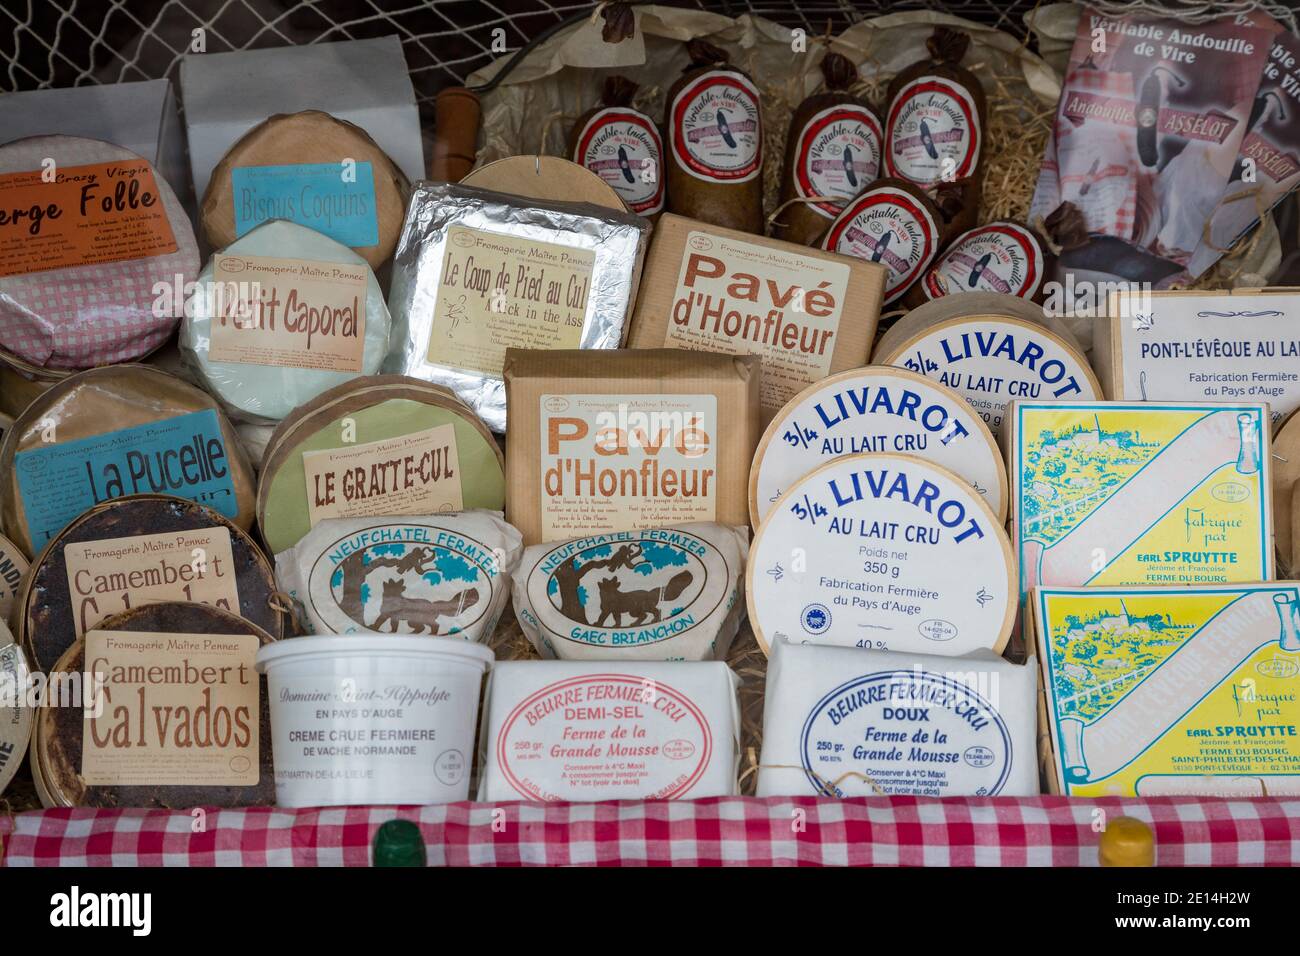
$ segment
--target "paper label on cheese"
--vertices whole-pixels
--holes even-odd
[[[694,177],[708,181],[745,182],[757,176],[761,167],[762,129],[758,90],[748,78],[734,71],[719,70],[703,73],[681,89],[671,104],[668,113],[671,146],[678,161],[684,170]]]
[[[625,108],[611,107],[599,111],[588,120],[577,140],[575,159],[613,188],[633,212],[645,216],[651,216],[661,211],[664,204],[663,148],[658,130],[645,114]]]
[[[350,531],[323,547],[306,574],[306,592],[294,595],[305,603],[317,633],[353,633],[361,631],[467,637],[473,641],[488,636],[481,632],[495,622],[500,604],[493,600],[495,592],[504,593],[505,553],[500,543],[479,540],[463,529],[385,519]]]
[[[1094,403],[1017,403],[1009,470],[1013,483],[1013,505],[1023,593],[1036,586],[1181,585],[1267,580],[1272,577],[1272,536],[1267,494],[1269,479],[1268,423],[1264,405],[1159,405],[1151,403],[1098,402]]]
[[[208,358],[214,361],[345,372],[361,372],[363,365],[369,268],[363,263],[354,264],[251,256],[219,255],[213,265],[214,290],[222,289],[213,318]]]
[[[230,532],[225,526],[202,529],[67,543],[63,549],[76,635],[81,637],[108,616],[148,603],[171,601],[190,601],[214,605],[239,615],[240,609]]]
[[[905,292],[930,263],[938,249],[938,228],[930,212],[910,194],[891,187],[877,187],[850,203],[832,225],[823,246],[829,250],[886,266],[889,271],[884,297],[886,304]]]
[[[89,786],[250,786],[258,784],[260,772],[259,754],[260,686],[254,663],[260,643],[255,635],[173,634],[90,630],[85,639],[85,672],[94,691],[92,706],[86,707],[80,775]]]
[[[585,320],[596,253],[567,245],[536,241],[454,225],[449,231],[425,357],[429,363],[500,377],[507,347],[538,349],[578,349]]]
[[[527,697],[506,717],[493,743],[497,764],[508,785],[524,799],[592,802],[616,799],[678,799],[686,797],[706,772],[715,746],[707,717],[688,695],[659,680],[628,674],[611,673],[576,677],[550,684]],[[559,760],[565,764],[563,792],[556,792],[554,770],[533,771]]]
[[[53,169],[45,170],[0,174],[0,277],[146,258],[174,253],[179,249],[150,165],[144,158]]]
[[[12,607],[29,566],[27,559],[14,543],[0,535],[0,622],[8,620]]]
[[[313,229],[349,247],[364,248],[379,245],[379,232],[373,170],[370,162],[349,162],[236,167],[231,172],[236,237],[271,219],[285,219]]]
[[[544,540],[560,540],[582,535],[714,520],[717,512],[717,396],[684,394],[561,395],[549,394],[540,396],[541,486],[538,490]]]
[[[840,201],[810,203],[808,207],[831,219],[840,212],[842,202],[855,196],[879,177],[883,134],[878,121],[869,109],[851,104],[839,104],[818,112],[804,125],[796,150],[794,167],[794,182],[797,194],[802,198],[833,197]]]
[[[1043,400],[1100,399],[1085,358],[1046,330],[1007,317],[983,316],[977,318],[952,320],[930,328],[898,348],[893,356],[882,356],[879,360],[931,377],[964,396],[997,437],[1001,434],[1008,405],[1012,399]]]
[[[880,454],[839,458],[791,485],[759,528],[750,557],[747,592],[752,627],[764,647],[781,638],[804,642],[958,656],[981,650],[1000,651],[1009,636],[1015,607],[1014,568],[1006,535],[979,495],[955,475],[910,455]]]
[[[1113,328],[1119,350],[1122,375],[1115,398],[1166,401],[1268,401],[1275,423],[1300,406],[1300,295],[1197,294],[1122,296],[1113,302]]]
[[[463,496],[454,425],[448,424],[384,440],[302,453],[309,517],[312,527],[325,518],[362,516],[427,514],[463,510]]]
[[[888,174],[928,187],[942,181],[953,181],[971,176],[978,164],[982,135],[976,104],[966,88],[950,79],[934,76],[922,76],[907,84],[895,97],[887,119],[886,167]]]
[[[530,548],[516,577],[516,612],[530,638],[535,634],[549,655],[561,658],[661,654],[660,659],[714,659],[713,646],[731,608],[738,602],[744,538],[727,527],[699,524],[679,527],[586,536],[557,545]]]
[[[762,358],[761,405],[778,409],[802,388],[828,376],[850,277],[849,265],[694,230],[687,237],[666,337],[667,346],[736,355],[755,354]]]
[[[847,455],[871,452],[898,452],[916,455],[951,470],[966,480],[998,517],[1006,513],[1005,474],[998,449],[970,407],[960,397],[919,377],[883,368],[841,373],[785,406],[769,426],[755,460],[751,487],[755,521],[764,519],[788,486],[828,461]]]
[[[970,230],[954,241],[926,275],[921,287],[929,299],[965,292],[983,291],[1031,298],[1036,294],[1044,279],[1045,265],[1043,251],[1037,237],[1016,223],[1000,222]]]
[[[8,642],[8,632],[0,622],[0,795],[16,772],[26,754],[31,733],[34,713],[32,707],[28,706],[31,676],[24,654],[18,646]]]
[[[238,505],[217,411],[208,409],[84,438],[19,451],[15,457],[15,469],[30,539],[38,549],[83,512],[102,501],[143,493],[167,494],[197,501],[231,518],[238,516]]]
[[[1137,795],[1275,796],[1300,793],[1300,603],[1300,585],[1283,583],[1232,586],[1139,588],[1039,589],[1033,600],[1045,673],[1046,708],[1053,737],[1056,771],[1063,794],[1074,796]]]

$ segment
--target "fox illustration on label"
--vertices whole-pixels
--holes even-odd
[[[612,619],[613,626],[622,627],[622,617],[625,613],[632,616],[631,625],[638,625],[646,622],[647,618],[657,623],[662,620],[660,605],[662,601],[672,601],[681,595],[694,579],[689,571],[683,571],[674,575],[667,584],[659,588],[623,591],[619,579],[615,577],[603,578],[597,582],[601,606],[601,616],[595,623],[598,628],[608,619]]]
[[[376,631],[382,631],[385,624],[391,624],[395,634],[404,622],[417,634],[427,629],[431,635],[436,636],[445,633],[438,622],[440,617],[459,617],[467,608],[471,608],[479,602],[480,592],[475,588],[469,588],[456,593],[447,600],[435,601],[405,596],[406,584],[404,579],[383,581],[383,598],[378,615],[370,626]]]

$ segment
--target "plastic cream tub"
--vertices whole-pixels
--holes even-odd
[[[277,804],[282,807],[357,805],[437,804],[467,799],[482,679],[495,657],[488,647],[455,639],[362,633],[291,638],[263,647],[257,658],[257,669],[268,677]]]

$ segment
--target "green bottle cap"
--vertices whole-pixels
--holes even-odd
[[[395,819],[386,822],[380,826],[376,832],[373,843],[373,866],[378,867],[423,867],[427,865],[426,847],[419,826],[408,820]]]

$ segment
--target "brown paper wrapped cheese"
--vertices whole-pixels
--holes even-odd
[[[693,65],[668,89],[666,122],[669,155],[667,185],[669,211],[713,224],[752,233],[763,232],[762,131],[760,95],[750,76],[728,65],[726,52],[706,42],[696,39],[687,44]]]
[[[983,178],[983,156],[987,114],[986,99],[978,77],[959,65],[970,45],[969,35],[940,25],[926,42],[930,57],[899,72],[891,82],[887,94],[889,105],[885,113],[885,175],[908,181],[934,195],[941,185],[962,183],[971,194],[964,203],[968,216],[952,226],[959,232],[973,226],[979,188]]]
[[[52,806],[186,809],[196,806],[238,807],[273,805],[274,793],[269,711],[265,679],[254,672],[251,661],[258,647],[274,642],[269,634],[239,616],[208,605],[185,603],[150,604],[105,619],[89,636],[110,632],[118,636],[116,653],[109,659],[86,660],[86,639],[79,640],[58,662],[53,671],[67,676],[91,669],[106,676],[103,712],[92,720],[84,715],[81,696],[69,697],[64,706],[43,706],[37,718],[33,746],[34,773],[42,799]],[[142,664],[145,672],[134,676],[111,670],[118,663]],[[102,762],[90,773],[84,762],[88,751]],[[134,782],[101,782],[115,776]],[[107,772],[102,768],[115,757],[118,762]]]
[[[284,634],[284,616],[271,565],[251,537],[212,509],[188,500],[161,495],[141,495],[109,501],[92,508],[61,531],[36,558],[19,599],[17,637],[27,651],[33,667],[47,672],[79,637],[113,614],[148,603],[179,600],[210,604],[238,614],[279,639]]]
[[[255,226],[270,219],[287,219],[324,233],[355,250],[376,271],[391,257],[402,227],[408,183],[402,172],[364,129],[318,110],[273,115],[240,138],[215,167],[200,206],[200,220],[209,245],[222,249]],[[367,163],[371,176],[364,176]]]
[[[652,118],[631,106],[638,85],[622,76],[610,76],[605,81],[601,103],[578,118],[570,132],[568,152],[573,161],[587,168],[614,189],[629,210],[654,221],[663,210],[665,197],[662,136]]]
[[[507,433],[507,520],[521,531],[526,545],[589,534],[672,526],[703,521],[743,527],[748,521],[748,470],[760,433],[759,356],[733,356],[674,349],[588,352],[509,349],[504,372],[511,425]]]
[[[793,113],[787,137],[782,178],[781,207],[774,233],[777,238],[806,245],[818,238],[846,203],[879,177],[884,135],[879,117],[867,103],[847,91],[857,78],[856,66],[845,56],[829,52],[821,62],[825,91],[808,96]]]
[[[822,249],[882,264],[889,269],[883,300],[886,306],[902,297],[932,263],[943,244],[946,235],[941,212],[934,202],[919,188],[903,180],[885,178],[877,181],[848,203],[833,221],[819,241]]]
[[[0,444],[0,522],[6,535],[32,556],[81,513],[104,501],[142,493],[167,494],[202,502],[246,530],[252,525],[255,490],[253,474],[233,428],[212,397],[175,377],[144,365],[126,364],[95,369],[69,376],[43,394],[26,409]]]

